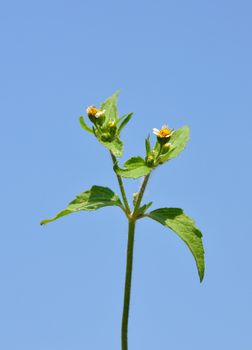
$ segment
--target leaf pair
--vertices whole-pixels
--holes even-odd
[[[145,214],[144,213],[152,203],[148,203],[140,208],[140,211],[143,217],[148,217],[158,222],[174,231],[186,244],[194,257],[198,270],[198,272],[201,282],[204,276],[204,251],[201,239],[202,235],[192,219],[183,213],[182,209],[176,208],[160,208]],[[43,225],[56,220],[71,213],[82,211],[90,211],[98,209],[102,207],[111,206],[117,206],[124,210],[121,202],[118,196],[110,189],[106,187],[94,186],[90,190],[80,193],[67,207],[67,208],[55,215],[53,218],[41,221],[41,225]]]
[[[117,105],[118,96],[119,92],[116,92],[110,97],[105,101],[101,103],[100,109],[105,111],[105,118],[102,125],[95,125],[91,128],[87,125],[82,115],[79,119],[81,127],[86,131],[95,135],[99,142],[104,146],[110,151],[117,157],[121,157],[123,153],[123,143],[120,138],[121,132],[133,116],[133,113],[128,113],[123,116],[120,119],[119,116]]]

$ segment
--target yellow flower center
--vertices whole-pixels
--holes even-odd
[[[162,128],[159,132],[159,135],[158,136],[162,138],[168,137],[172,132],[170,129],[166,128]]]

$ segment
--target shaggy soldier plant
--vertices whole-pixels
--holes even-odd
[[[135,156],[127,160],[121,168],[117,159],[123,155],[123,143],[121,139],[121,133],[132,117],[133,113],[128,113],[119,118],[117,103],[118,93],[116,92],[104,102],[98,108],[92,105],[87,108],[86,112],[91,124],[87,124],[82,116],[80,118],[80,124],[83,130],[91,134],[107,149],[111,156],[113,167],[119,186],[121,194],[121,198],[107,187],[99,186],[93,186],[88,190],[81,193],[63,210],[56,214],[53,218],[41,221],[41,225],[47,224],[71,213],[82,211],[92,211],[107,206],[117,206],[123,211],[128,221],[128,239],[123,309],[121,335],[121,350],[128,350],[128,325],[133,259],[135,228],[137,220],[147,218],[154,220],[168,228],[181,238],[188,247],[194,257],[196,264],[200,281],[201,282],[204,276],[204,252],[202,240],[202,234],[191,218],[184,213],[182,209],[178,208],[160,208],[150,211],[148,211],[153,202],[142,204],[144,193],[152,172],[157,168],[165,163],[178,156],[184,149],[189,139],[189,126],[183,126],[176,130],[172,130],[166,125],[162,126],[161,129],[154,128],[153,132],[156,136],[156,141],[153,147],[151,144],[149,135],[145,140],[145,146],[146,152],[145,157]],[[123,178],[130,178],[135,179],[143,177],[142,184],[138,192],[133,194],[133,206],[130,205],[124,187]]]

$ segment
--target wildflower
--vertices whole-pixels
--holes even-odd
[[[90,106],[88,107],[87,107],[86,111],[89,117],[97,118],[104,117],[105,115],[105,110],[101,110],[97,108],[94,106]]]
[[[99,110],[94,106],[90,106],[88,107],[87,107],[86,111],[88,116],[91,117],[96,117],[96,115]]]
[[[86,111],[91,122],[95,124],[96,126],[99,125],[101,126],[104,122],[105,118],[105,110],[101,110],[97,108],[94,106],[89,106],[86,110]]]
[[[163,125],[161,129],[159,130],[155,128],[153,128],[153,132],[158,138],[163,139],[168,138],[172,135],[174,131],[173,130],[169,129],[167,125]]]

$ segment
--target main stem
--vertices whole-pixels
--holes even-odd
[[[128,328],[129,310],[130,304],[131,286],[132,272],[133,262],[134,240],[136,219],[135,216],[141,204],[142,199],[148,182],[150,174],[145,177],[139,192],[135,206],[133,211],[130,215],[128,226],[128,240],[127,253],[126,274],[125,279],[124,300],[122,320],[121,338],[122,350],[128,350]]]
[[[131,212],[130,208],[124,188],[123,181],[120,175],[116,174],[122,197],[125,208],[125,212],[128,218],[128,240],[127,251],[126,274],[125,279],[124,298],[123,313],[122,317],[121,340],[122,350],[128,350],[128,324],[130,303],[131,287],[132,274],[133,260],[134,242],[135,228],[137,217],[137,212],[141,204],[145,189],[149,179],[150,174],[145,177],[137,197],[136,203],[132,212]],[[112,158],[113,164],[115,166],[117,162],[116,158],[111,151],[110,153]]]
[[[130,304],[131,286],[132,273],[133,261],[134,239],[135,231],[135,225],[136,221],[135,220],[133,221],[129,220],[128,229],[128,238],[127,253],[126,274],[125,281],[124,298],[123,313],[122,317],[121,340],[122,350],[128,350],[128,328],[129,308]]]

